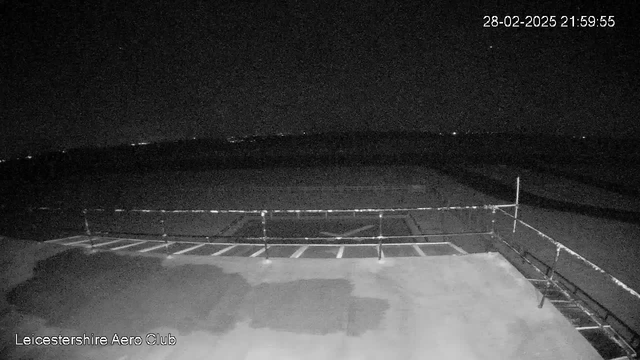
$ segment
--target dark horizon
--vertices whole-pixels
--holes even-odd
[[[561,142],[566,143],[579,141],[585,144],[618,145],[622,142],[631,146],[627,154],[620,153],[622,159],[627,155],[632,155],[634,151],[640,150],[640,142],[636,142],[640,137],[630,136],[623,137],[574,135],[560,135],[540,133],[490,132],[432,132],[399,130],[379,131],[361,130],[346,132],[334,131],[318,132],[261,134],[231,136],[225,137],[217,136],[131,143],[122,143],[105,146],[91,145],[51,149],[47,149],[39,152],[31,151],[23,151],[10,157],[0,158],[0,164],[20,160],[27,160],[70,153],[75,153],[87,150],[108,153],[114,150],[130,148],[170,147],[174,144],[184,144],[190,146],[196,146],[206,144],[212,145],[233,146],[239,143],[248,143],[254,141],[275,141],[274,145],[292,139],[304,141],[332,141],[337,138],[349,139],[361,142],[369,140],[374,143],[384,140],[396,139],[404,137],[408,140],[415,139],[460,138],[462,142],[468,139],[480,140],[488,146],[497,141],[508,139],[515,142],[519,139],[556,139]]]
[[[3,32],[1,46],[7,66],[3,71],[0,143],[0,158],[53,150],[199,138],[302,133],[370,131],[487,132],[621,138],[640,137],[639,70],[636,63],[640,56],[638,23],[633,19],[639,4],[614,4],[609,9],[584,0],[556,8],[526,4],[489,4],[482,8],[468,3],[451,5],[397,2],[367,4],[336,2],[315,5],[298,2],[161,3],[141,2],[75,4],[71,2],[5,2],[0,3]],[[614,28],[484,28],[484,15],[509,15],[614,16]]]

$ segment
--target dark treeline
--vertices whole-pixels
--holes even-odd
[[[13,160],[0,164],[0,180],[19,181],[36,181],[75,175],[183,170],[190,171],[204,171],[223,168],[291,166],[376,165],[394,164],[435,166],[469,162],[511,164],[530,166],[535,162],[554,163],[600,163],[640,164],[640,146],[636,139],[579,138],[531,135],[493,134],[474,134],[444,135],[414,132],[359,132],[355,133],[331,133],[295,136],[251,137],[232,142],[218,139],[206,139],[152,144],[140,146],[121,146],[110,148],[87,148],[41,154],[30,159]]]

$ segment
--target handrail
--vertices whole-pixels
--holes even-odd
[[[248,210],[238,209],[230,209],[226,210],[214,209],[176,209],[172,210],[160,209],[131,209],[117,208],[113,209],[97,208],[90,208],[84,209],[88,212],[131,212],[154,213],[201,213],[224,214],[248,214],[277,213],[287,213],[291,214],[302,213],[341,213],[390,212],[425,211],[461,210],[476,209],[497,209],[515,207],[517,204],[498,204],[496,205],[451,206],[433,207],[399,208],[374,208],[352,209],[263,209],[259,210],[253,209]],[[60,211],[69,210],[71,209],[47,207],[34,207],[30,210],[39,210]]]
[[[276,237],[272,236],[260,237],[256,237],[225,235],[193,235],[171,234],[167,234],[168,237],[177,238],[185,237],[190,238],[228,239],[252,240],[257,241],[263,241],[263,239],[270,241],[294,241],[298,240],[309,241],[324,241],[345,240],[364,241],[362,240],[397,239],[408,239],[428,236],[431,237],[469,236],[486,235],[491,235],[491,232],[462,232],[458,233],[429,234],[415,235],[416,234],[408,235],[357,236],[331,237]],[[112,234],[149,236],[153,234],[145,233],[97,231],[93,234],[103,234],[107,235]],[[155,234],[155,235],[159,236],[163,234]]]
[[[597,314],[602,317],[605,322],[610,317],[611,317],[628,332],[633,334],[632,341],[636,341],[640,340],[640,335],[632,328],[628,325],[614,313],[608,309],[598,301],[565,276],[560,273],[556,272],[556,276],[560,277],[560,280],[553,280],[552,282],[557,286],[561,284],[564,286],[561,287],[567,288],[566,290],[577,296],[586,298],[589,302],[598,306],[602,310],[604,310],[605,315]],[[545,277],[552,268],[543,261],[531,253],[525,251],[521,256],[525,259],[527,255],[531,257],[546,268]],[[630,344],[631,346],[640,345],[640,341],[638,344]],[[531,265],[537,268],[536,265]]]
[[[499,208],[496,210],[500,211],[508,217],[512,218],[520,224],[534,231],[543,238],[555,245],[558,249],[562,249],[580,260],[595,270],[605,275],[612,281],[622,288],[630,294],[640,300],[640,293],[639,293],[597,265],[588,260],[576,252],[537,229],[525,222],[521,220],[516,218],[512,215]]]
[[[617,326],[623,327],[626,334],[621,336],[636,353],[640,351],[640,335],[630,326],[619,317],[566,277],[560,273],[555,271],[552,267],[528,251],[521,252],[516,249],[508,242],[497,233],[492,234],[506,246],[545,278],[547,282],[565,291],[569,291],[574,295],[579,297],[583,302],[585,297],[589,302],[587,305],[589,309],[596,312],[597,316],[601,318],[606,323],[609,317],[615,319]],[[531,257],[540,265],[545,266],[545,271],[543,271],[529,260],[527,256]],[[553,279],[549,277],[549,272],[553,272],[560,280]],[[596,310],[591,309],[593,303],[600,309]],[[600,310],[604,310],[604,316],[602,315]],[[543,291],[543,297],[546,295]]]

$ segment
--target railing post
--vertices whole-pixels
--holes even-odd
[[[496,209],[494,206],[492,209],[491,226],[491,233],[494,234],[496,234],[495,233]]]
[[[161,226],[162,238],[164,239],[165,245],[165,253],[167,257],[169,256],[168,245],[168,240],[166,232],[164,217],[164,209],[161,213],[160,226]]]
[[[519,202],[520,188],[520,177],[517,177],[516,190],[515,210],[514,212],[513,231],[515,234],[518,215]]]
[[[266,215],[267,211],[263,210],[261,213],[262,223],[262,229],[263,237],[262,235],[264,246],[265,252],[265,256],[266,260],[269,260],[268,247],[267,241],[266,226]]]
[[[555,269],[558,262],[559,257],[561,248],[558,246],[556,246],[556,253],[553,264],[552,265],[550,269],[550,275],[548,276],[545,289],[542,293],[542,298],[538,306],[538,308],[542,308],[549,288],[555,274]]]
[[[382,222],[383,214],[381,211],[379,214],[379,233],[378,237],[379,241],[378,248],[378,260],[381,260],[382,252]]]
[[[83,215],[85,232],[86,234],[89,238],[92,251],[94,248],[94,243],[93,238],[91,234],[91,229],[90,231],[89,223],[87,217],[87,209],[83,209]]]

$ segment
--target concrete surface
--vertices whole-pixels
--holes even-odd
[[[6,300],[2,312],[2,358],[59,359],[454,359],[602,359],[591,346],[552,305],[538,310],[539,293],[501,255],[494,253],[457,256],[390,258],[380,262],[375,259],[273,259],[270,263],[258,258],[178,256],[169,259],[153,254],[93,253],[52,244],[36,244],[20,250],[20,257],[34,249],[43,256],[24,259],[33,269],[31,275],[13,274],[21,280],[3,289]],[[109,344],[105,346],[36,346],[16,345],[16,335],[19,340],[32,335],[82,335],[107,336]],[[176,345],[114,346],[112,336],[141,336],[145,342],[149,333],[160,334],[156,339],[175,337]],[[3,278],[12,271],[10,262],[3,260]]]

